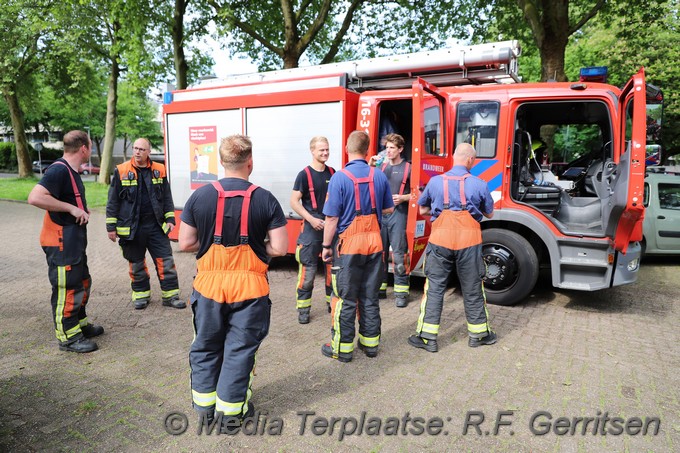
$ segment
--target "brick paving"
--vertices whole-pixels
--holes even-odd
[[[261,435],[199,435],[190,400],[188,349],[192,338],[191,311],[161,307],[158,281],[152,283],[152,304],[143,312],[131,308],[126,264],[117,246],[106,238],[103,211],[94,212],[90,221],[88,255],[94,286],[88,316],[107,330],[97,341],[101,350],[84,356],[58,351],[50,317],[47,268],[38,240],[43,212],[23,203],[0,202],[0,451],[388,451],[575,451],[676,451],[680,450],[679,353],[680,290],[677,259],[646,260],[638,284],[595,293],[557,292],[542,284],[526,302],[514,307],[488,307],[500,341],[494,347],[468,348],[460,292],[451,290],[444,306],[439,353],[433,354],[407,346],[406,339],[415,327],[423,280],[414,279],[411,305],[398,310],[390,300],[381,302],[383,333],[379,357],[371,360],[356,350],[353,362],[344,365],[321,356],[320,345],[329,340],[330,316],[326,313],[321,290],[316,292],[310,325],[297,325],[294,301],[296,266],[291,258],[276,260],[270,272],[273,306],[271,330],[258,355],[253,401],[260,412]],[[537,411],[547,411],[554,417],[597,417],[606,412],[612,417],[660,417],[662,427],[657,435],[607,434],[573,434],[532,434],[529,421]],[[362,434],[348,435],[340,442],[338,429],[318,435],[312,432],[312,418],[353,417],[358,422],[364,412],[391,427],[405,416],[442,419],[441,434],[415,434],[398,430],[392,435],[372,435],[367,421]],[[195,263],[193,254],[179,253],[173,244],[184,298],[189,294]],[[189,429],[182,435],[169,435],[163,425],[168,413],[186,413]],[[467,411],[477,411],[485,416],[480,435],[471,427],[466,435],[462,434]],[[501,426],[494,436],[494,421],[503,410],[513,426]],[[301,411],[314,412],[301,435]],[[320,276],[316,288],[323,288]]]

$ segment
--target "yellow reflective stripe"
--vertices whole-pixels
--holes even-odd
[[[113,223],[113,224],[117,223],[117,218],[113,217],[107,217],[106,219],[106,223]]]
[[[429,279],[426,278],[423,291],[423,295],[421,299],[419,316],[417,322],[417,326],[416,330],[419,335],[422,330],[423,322],[424,322],[425,310],[427,299],[427,292],[429,285]]]
[[[164,233],[167,233],[169,231],[169,227],[167,223],[164,222],[162,225],[162,229]]]
[[[303,299],[297,299],[296,302],[296,308],[300,309],[301,308],[306,308],[311,307],[311,297],[310,299],[306,299],[302,300]]]
[[[331,296],[330,295],[326,295],[325,298],[326,298],[326,302],[329,303],[330,303],[331,299]]]
[[[143,291],[137,292],[139,291],[133,291],[132,294],[132,300],[146,299],[150,298],[150,290],[146,290],[148,291]]]
[[[121,180],[122,187],[123,186],[134,186],[138,185],[136,178],[135,180]]]
[[[62,266],[57,266],[57,302],[55,312],[55,327],[56,325],[55,333],[58,340],[62,341],[66,341],[68,337],[66,335],[63,329],[63,313],[65,301],[66,289],[66,267]]]
[[[397,293],[409,293],[409,285],[396,285],[395,283],[394,288],[394,292]]]
[[[163,183],[163,179],[161,178],[152,178],[152,184],[161,184]]]
[[[335,309],[333,313],[332,325],[333,327],[333,335],[331,341],[331,346],[334,351],[338,351],[340,346],[340,315],[342,311],[343,299],[338,296],[335,302]],[[332,285],[334,294],[338,295],[337,286],[337,281],[336,274],[332,274]]]
[[[79,320],[79,326],[82,327],[87,325],[88,324],[88,320],[87,317],[83,318],[84,319]]]
[[[216,401],[215,412],[221,412],[227,416],[231,416],[240,415],[242,411],[242,407],[244,406],[244,401],[232,403],[230,402],[226,402],[216,397]]]
[[[171,212],[166,212],[164,215],[165,219],[172,218],[176,217],[175,216],[174,211],[169,211]]]
[[[216,401],[216,391],[211,392],[207,393],[202,393],[192,389],[192,398],[194,403],[198,406],[203,407],[207,407],[215,405]]]
[[[423,323],[422,325],[421,332],[423,333],[427,333],[435,335],[438,335],[439,328],[440,326],[436,324]]]
[[[354,343],[342,343],[342,341],[339,345],[339,353],[352,353],[354,348]]]
[[[379,344],[379,340],[380,336],[370,337],[366,337],[360,334],[359,335],[359,340],[362,345],[369,347],[377,347]]]
[[[488,328],[488,327],[487,323],[477,324],[473,324],[467,323],[467,327],[469,332],[475,334],[487,332]]]
[[[129,236],[130,234],[130,227],[116,227],[116,233],[120,236]]]
[[[385,282],[386,283],[382,283],[380,287],[380,291],[386,291],[386,290],[388,286],[389,285]]]
[[[174,290],[162,291],[162,298],[167,299],[171,297],[179,295],[179,289],[172,289]]]

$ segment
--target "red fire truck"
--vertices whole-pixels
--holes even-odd
[[[166,93],[164,111],[166,162],[177,209],[181,210],[194,188],[223,176],[218,155],[219,138],[235,133],[245,133],[253,140],[254,168],[251,181],[273,192],[290,218],[288,226],[292,254],[301,222],[288,204],[295,176],[310,160],[308,141],[314,135],[326,135],[332,148],[329,164],[337,169],[346,164],[345,141],[351,130],[362,129],[371,136],[371,155],[379,151],[381,122],[388,121],[406,138],[405,156],[412,164],[412,190],[407,231],[412,275],[422,275],[423,254],[430,231],[430,220],[419,215],[416,198],[432,176],[451,169],[453,148],[460,142],[472,142],[479,154],[472,173],[487,181],[495,201],[495,217],[482,223],[486,267],[485,288],[488,302],[508,306],[526,298],[534,287],[541,269],[549,271],[554,287],[591,291],[631,283],[637,279],[642,233],[646,119],[644,71],[640,70],[622,89],[602,83],[519,83],[516,69],[520,50],[515,40],[496,43],[246,75],[207,81],[194,88]]]

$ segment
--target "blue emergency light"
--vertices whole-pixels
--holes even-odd
[[[593,82],[598,82],[607,83],[608,69],[606,66],[595,66],[593,67],[586,67],[580,69],[580,81]]]
[[[173,102],[173,93],[171,92],[164,92],[163,101],[164,104],[169,104]]]

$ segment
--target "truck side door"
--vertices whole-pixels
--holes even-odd
[[[619,147],[615,151],[615,160],[618,156],[618,163],[611,173],[603,173],[602,178],[612,178],[609,200],[603,207],[603,220],[605,224],[605,234],[612,239],[616,250],[625,253],[631,240],[637,240],[636,235],[642,231],[641,225],[644,212],[643,206],[646,141],[646,95],[644,70],[642,69],[630,79],[623,89],[619,100],[620,128]]]
[[[447,96],[436,87],[422,79],[418,78],[412,85],[412,98],[413,110],[412,133],[413,148],[412,152],[411,187],[411,198],[409,205],[406,233],[408,246],[410,253],[410,269],[419,269],[428,240],[430,232],[430,223],[429,218],[420,217],[417,201],[421,191],[432,176],[443,173],[451,168],[451,162],[450,141],[447,136]]]

